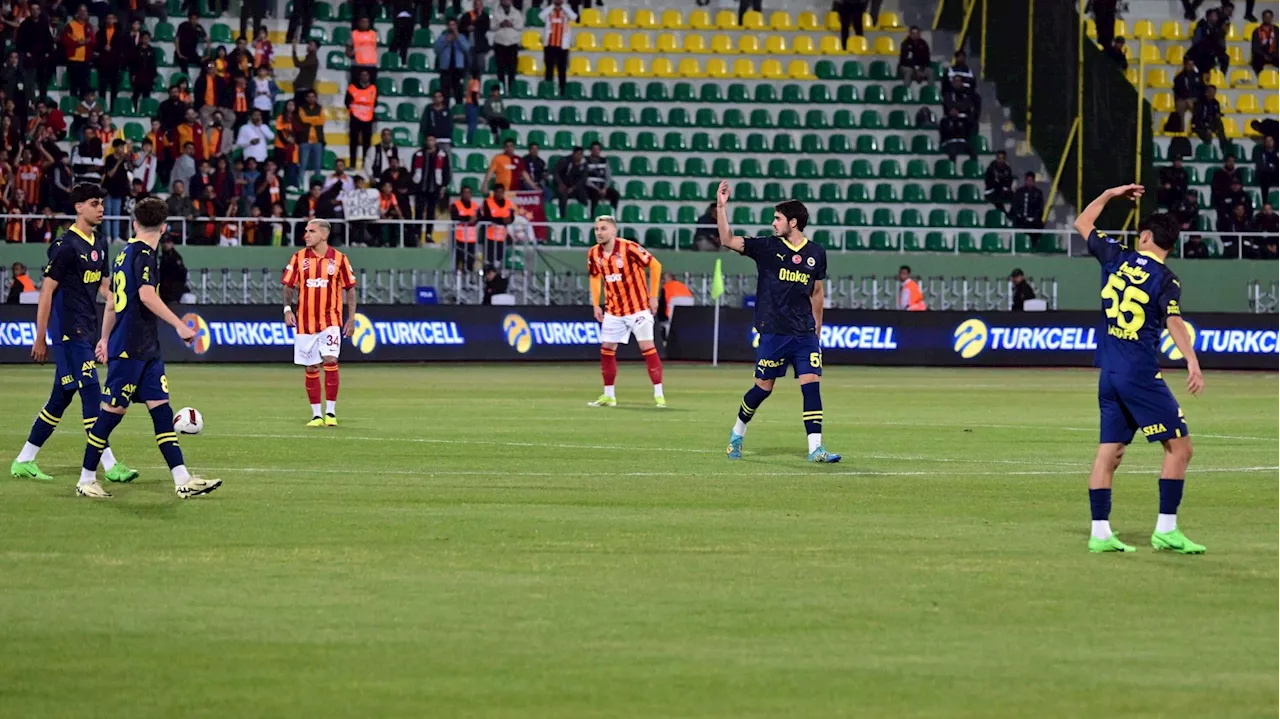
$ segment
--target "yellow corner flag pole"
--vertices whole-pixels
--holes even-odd
[[[715,308],[713,324],[713,344],[712,361],[713,367],[718,365],[718,348],[720,336],[720,314],[721,298],[724,293],[724,278],[722,270],[722,260],[717,257],[711,289],[711,296],[715,302]]]

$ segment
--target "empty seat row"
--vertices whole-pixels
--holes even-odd
[[[823,183],[818,186],[816,201],[828,203],[882,203],[981,204],[984,200],[980,186],[970,183],[961,184],[958,191],[949,183],[934,184],[927,189],[923,184],[907,182],[900,193],[893,184],[855,183],[845,187],[837,183]],[[630,180],[620,187],[622,197],[627,200],[690,201],[709,199],[710,186],[693,181],[683,181],[677,188],[667,181],[657,181],[650,187],[640,180]],[[793,183],[767,182],[758,194],[758,200],[776,202],[813,195],[812,189],[804,182]],[[740,192],[745,202],[757,194],[753,186],[741,185]],[[824,219],[819,213],[818,224],[838,224],[834,219]],[[750,210],[747,208],[735,208],[734,213]],[[742,222],[735,213],[733,222]]]
[[[813,12],[801,12],[795,15],[785,11],[771,11],[767,17],[761,12],[751,11],[745,13],[740,23],[737,13],[731,10],[720,10],[713,16],[709,10],[692,10],[686,15],[678,10],[665,10],[660,12],[644,8],[631,12],[624,8],[611,9],[606,12],[593,8],[584,8],[579,16],[579,25],[590,28],[701,30],[723,29],[793,31],[840,30],[840,21],[837,12],[828,12],[821,16]],[[898,14],[894,12],[881,12],[878,25],[867,15],[863,14],[863,25],[866,30],[900,31],[905,29]]]
[[[1237,114],[1256,115],[1264,112],[1268,115],[1273,116],[1280,112],[1280,96],[1273,94],[1267,95],[1261,105],[1257,95],[1250,93],[1239,95],[1233,104],[1227,95],[1218,95],[1223,114]],[[1152,105],[1154,110],[1161,113],[1175,112],[1175,100],[1172,93],[1162,92],[1155,95],[1152,99]]]
[[[1121,19],[1115,19],[1115,36],[1135,38],[1145,40],[1163,40],[1183,42],[1190,40],[1194,33],[1196,24],[1183,21],[1171,20],[1162,21],[1158,27],[1154,21],[1148,20],[1134,21],[1131,34],[1126,22]],[[1227,41],[1247,41],[1251,39],[1253,31],[1258,27],[1258,23],[1242,23],[1231,22],[1228,27]],[[1093,39],[1097,39],[1096,24],[1091,18],[1086,23],[1086,34]]]
[[[1174,75],[1166,68],[1160,67],[1146,71],[1145,87],[1160,89],[1167,89],[1172,88]],[[1280,74],[1274,69],[1266,69],[1257,76],[1257,85],[1263,89],[1274,90],[1280,88]],[[1227,79],[1219,69],[1215,68],[1209,72],[1209,83],[1220,88],[1228,87]],[[1233,73],[1233,77],[1237,77],[1248,83],[1253,74],[1250,70],[1238,70]],[[1138,77],[1136,68],[1131,68],[1125,73],[1132,83],[1137,84]]]
[[[894,38],[883,36],[872,39],[862,36],[851,36],[844,44],[834,35],[809,36],[801,35],[791,39],[778,35],[742,35],[714,34],[708,38],[699,34],[686,34],[682,37],[669,33],[661,33],[652,38],[646,33],[633,33],[628,38],[618,33],[605,33],[599,36],[589,32],[580,32],[574,35],[573,49],[580,52],[690,54],[745,55],[788,55],[795,54],[811,56],[856,55],[897,55],[899,47]],[[531,51],[544,50],[541,31],[527,29],[521,36],[522,48]]]
[[[627,127],[637,126],[712,129],[807,129],[818,130],[841,129],[914,129],[913,113],[897,109],[886,114],[875,109],[857,110],[842,109],[829,113],[820,109],[802,111],[786,109],[775,112],[762,108],[751,110],[749,115],[740,109],[732,108],[719,112],[714,108],[704,106],[692,113],[685,107],[677,106],[664,113],[657,107],[640,107],[638,116],[631,106],[616,107],[611,114],[603,107],[588,107],[585,116],[577,105],[564,104],[556,111],[545,105],[534,105],[526,116],[526,107],[512,104],[505,115],[512,122],[518,124],[530,123],[534,125],[587,125],[604,129],[610,126]],[[385,78],[379,78],[379,88],[383,86]],[[393,94],[381,93],[384,97]]]

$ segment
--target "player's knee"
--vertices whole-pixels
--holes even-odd
[[[315,372],[320,370],[322,365],[318,364],[313,365],[309,365],[305,368],[309,371]]]
[[[334,357],[325,357],[321,359],[323,364],[329,366],[334,366],[338,364],[338,358]]]
[[[1192,443],[1190,437],[1185,437],[1167,442],[1166,447],[1167,452],[1183,464],[1189,464],[1194,454]]]
[[[761,379],[757,378],[755,381],[755,385],[766,392],[772,392],[774,385],[774,380],[770,379]]]

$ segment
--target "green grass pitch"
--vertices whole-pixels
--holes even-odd
[[[590,409],[600,378],[594,365],[344,366],[338,429],[310,429],[301,371],[290,367],[169,367],[173,402],[202,410],[206,432],[181,440],[191,469],[226,481],[211,497],[177,500],[144,412],[133,412],[111,438],[118,456],[144,474],[104,503],[72,494],[85,439],[76,422],[65,422],[39,457],[54,484],[0,478],[0,715],[7,717],[555,717],[1215,717],[1274,717],[1277,712],[1277,376],[1208,372],[1206,395],[1188,398],[1180,371],[1167,374],[1186,411],[1198,447],[1180,518],[1186,533],[1210,548],[1204,557],[1157,554],[1148,547],[1157,507],[1158,447],[1135,443],[1118,477],[1111,523],[1137,554],[1089,555],[1086,476],[1096,440],[1096,375],[1084,370],[1043,371],[829,368],[823,382],[827,447],[846,456],[837,466],[807,465],[796,383],[783,380],[751,425],[742,462],[727,462],[722,451],[751,368],[667,367],[668,411],[654,410],[642,365],[622,365],[618,409]],[[0,368],[0,438],[10,461],[50,386],[50,368]]]

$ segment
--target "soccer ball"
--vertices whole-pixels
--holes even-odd
[[[193,408],[187,407],[182,409],[175,415],[174,422],[174,429],[177,433],[192,435],[199,434],[203,428],[203,418],[199,411]]]

